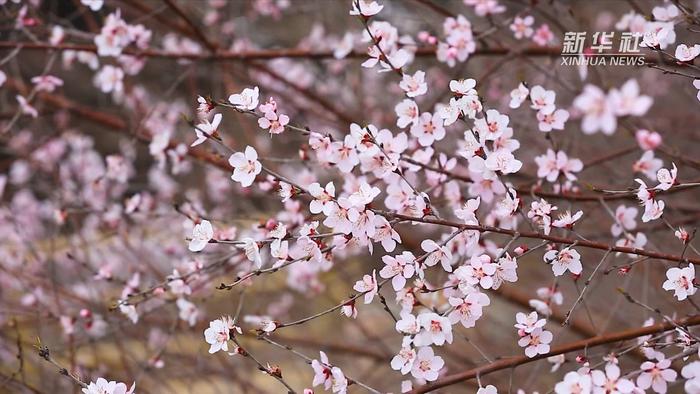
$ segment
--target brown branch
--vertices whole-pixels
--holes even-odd
[[[295,90],[308,99],[316,103],[334,115],[338,119],[344,122],[348,128],[353,121],[347,114],[333,106],[328,100],[312,91],[290,80],[262,64],[253,62],[246,63],[256,70],[265,74],[271,78]]]
[[[453,12],[442,6],[437,4],[430,0],[413,0],[416,2],[428,8],[429,8],[438,14],[441,15],[445,17],[456,17],[456,16]]]
[[[375,212],[379,213],[388,218],[397,219],[403,221],[425,223],[457,228],[464,230],[473,230],[481,232],[489,232],[509,235],[513,236],[517,233],[520,237],[544,240],[558,244],[571,245],[575,244],[581,247],[638,255],[664,260],[677,262],[684,261],[695,264],[700,264],[700,259],[696,258],[686,258],[678,255],[668,254],[637,248],[614,246],[608,244],[579,239],[574,239],[543,234],[536,232],[525,232],[485,225],[471,225],[440,219],[436,219],[425,217],[422,218],[385,211],[375,210]]]
[[[172,10],[182,19],[186,22],[194,34],[212,53],[216,53],[218,46],[213,42],[209,40],[203,32],[189,17],[185,11],[181,8],[172,0],[163,0],[168,6]]]
[[[640,148],[636,144],[631,146],[614,151],[606,154],[602,156],[596,157],[584,162],[583,170],[582,171],[595,166],[601,164],[610,160],[616,159],[620,157],[636,151]]]
[[[129,48],[124,48],[123,53],[129,55],[141,57],[223,61],[232,60],[269,60],[281,58],[326,59],[334,59],[334,55],[332,50],[313,51],[295,48],[247,50],[239,51],[227,51],[221,50],[215,53],[177,53],[154,49],[140,50]],[[91,44],[64,44],[52,45],[48,43],[20,42],[16,41],[0,41],[0,49],[13,49],[21,46],[23,50],[68,50],[97,52],[96,46]],[[538,56],[555,57],[561,55],[561,47],[528,47],[518,53],[527,56]],[[485,49],[477,49],[471,56],[495,56],[508,54],[511,50],[507,48],[487,48]],[[418,47],[415,54],[417,57],[435,56],[436,47]],[[367,51],[352,51],[346,56],[350,58],[367,58]]]
[[[509,369],[525,364],[557,355],[577,351],[583,349],[637,338],[643,336],[672,330],[679,326],[694,326],[700,324],[700,315],[687,318],[646,327],[631,329],[595,336],[584,340],[576,341],[557,347],[548,353],[538,355],[532,358],[525,356],[508,357],[476,368],[443,377],[432,383],[418,387],[408,393],[411,394],[417,394],[426,393],[444,387],[472,379],[478,376],[482,377],[488,374],[502,370]]]
[[[321,348],[330,351],[356,356],[366,357],[380,361],[390,361],[393,355],[384,354],[372,348],[358,346],[354,346],[347,344],[320,341],[313,338],[306,338],[298,336],[291,336],[277,335],[274,336],[285,342],[304,347],[309,347],[314,349]]]
[[[166,27],[179,33],[194,38],[195,34],[192,30],[191,26],[183,23],[178,19],[171,18],[170,16],[160,12],[159,10],[155,10],[149,7],[141,0],[120,0],[120,2],[132,8],[136,11],[139,11],[133,13],[135,18],[145,15],[149,15],[156,21]]]

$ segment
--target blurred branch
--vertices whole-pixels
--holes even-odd
[[[281,58],[321,59],[335,59],[332,50],[312,51],[304,49],[291,48],[281,49],[267,49],[236,51],[220,50],[215,53],[178,53],[152,49],[146,50],[138,50],[127,48],[122,53],[138,57],[168,58],[177,59],[224,61],[229,60],[271,60]],[[96,46],[91,44],[61,44],[53,45],[49,43],[40,43],[13,41],[0,41],[0,49],[13,49],[20,47],[24,50],[67,50],[97,52]],[[561,55],[561,47],[534,47],[526,47],[517,53],[523,56],[548,57],[556,57]],[[504,55],[513,51],[508,48],[489,48],[487,49],[478,49],[469,56],[477,56]],[[418,47],[415,54],[419,57],[425,57],[436,56],[436,47]],[[352,51],[345,58],[363,58],[367,57],[366,51]]]

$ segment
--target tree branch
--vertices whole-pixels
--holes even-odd
[[[505,358],[489,364],[454,374],[448,375],[429,384],[418,387],[408,393],[411,394],[417,394],[426,393],[440,388],[445,387],[464,381],[472,379],[478,376],[482,377],[488,374],[502,370],[508,369],[556,355],[567,353],[583,349],[637,338],[643,336],[672,330],[679,326],[694,326],[700,324],[700,315],[688,318],[641,328],[631,329],[601,335],[578,341],[573,342],[560,346],[545,354],[541,354],[531,358],[524,356],[520,356]]]

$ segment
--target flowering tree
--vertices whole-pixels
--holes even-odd
[[[526,2],[499,0],[206,1],[0,0],[6,32],[0,42],[0,80],[2,167],[0,172],[1,390],[12,392],[72,392],[120,394],[139,392],[479,392],[633,393],[700,392],[700,307],[696,302],[695,264],[700,264],[700,254],[694,245],[700,167],[697,124],[700,69],[693,61],[700,53],[700,16],[692,1]]]

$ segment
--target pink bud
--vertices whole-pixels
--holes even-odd
[[[644,150],[652,150],[658,147],[662,142],[662,138],[660,134],[656,132],[652,132],[644,129],[641,129],[636,132],[635,137],[640,147]]]

